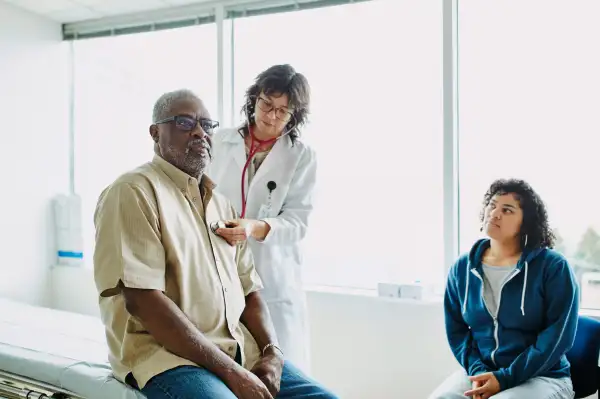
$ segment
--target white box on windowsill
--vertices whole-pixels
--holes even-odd
[[[405,299],[424,300],[431,296],[431,290],[426,286],[419,282],[412,283],[400,283],[396,284],[392,283],[378,283],[378,296],[383,297],[389,297]]]

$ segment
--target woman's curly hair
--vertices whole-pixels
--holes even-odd
[[[289,100],[289,104],[293,109],[293,116],[284,129],[292,129],[289,134],[293,144],[300,135],[300,129],[306,123],[309,112],[310,98],[310,87],[306,78],[303,74],[299,73],[289,64],[283,64],[281,65],[274,65],[259,74],[256,78],[254,83],[246,90],[244,102],[241,112],[251,124],[255,124],[255,106],[258,95],[262,92],[267,95],[276,94],[286,94]],[[244,134],[248,134],[248,126],[244,125],[241,130]]]
[[[550,227],[546,207],[541,198],[526,181],[516,179],[500,179],[493,182],[485,194],[483,202],[483,207],[480,214],[480,221],[483,223],[485,215],[485,210],[494,196],[508,194],[513,194],[519,202],[521,208],[523,212],[523,220],[519,234],[520,243],[522,249],[529,248],[538,248],[542,247],[553,248],[555,243],[555,235]]]

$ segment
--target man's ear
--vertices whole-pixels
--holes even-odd
[[[151,124],[149,128],[149,132],[152,138],[155,143],[158,143],[159,138],[158,131],[158,126],[154,124]]]

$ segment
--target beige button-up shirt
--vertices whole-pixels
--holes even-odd
[[[115,376],[122,382],[131,371],[141,389],[153,376],[178,366],[196,364],[167,351],[147,332],[139,321],[127,312],[119,287],[119,282],[130,288],[162,290],[204,335],[233,359],[240,346],[243,366],[250,369],[259,358],[259,348],[250,333],[239,319],[245,307],[245,295],[262,288],[262,283],[255,269],[250,251],[246,244],[233,247],[212,232],[209,226],[212,221],[235,218],[235,211],[226,198],[213,191],[214,184],[204,175],[200,182],[156,155],[152,161],[120,177],[102,192],[95,211],[96,243],[94,258],[95,282],[100,296],[99,303],[109,348],[109,359]]]

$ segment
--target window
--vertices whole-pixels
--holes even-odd
[[[87,264],[91,265],[94,243],[93,215],[98,197],[103,189],[121,174],[151,159],[153,155],[153,147],[148,130],[151,120],[153,104],[163,92],[184,88],[194,90],[203,100],[215,119],[217,110],[216,29],[213,24],[157,32],[75,41],[74,46],[75,94],[75,117],[76,152],[75,179],[76,190],[82,199],[84,242],[84,255]]]
[[[459,8],[459,52],[460,196],[461,250],[467,251],[479,234],[478,214],[484,193],[493,180],[500,177],[517,177],[527,180],[546,202],[551,221],[559,237],[557,249],[568,257],[581,283],[581,307],[600,308],[600,210],[598,206],[599,190],[594,166],[600,144],[597,111],[600,106],[600,60],[593,50],[597,45],[600,29],[595,17],[600,11],[600,3],[589,1],[568,2],[537,1],[518,2],[518,12],[514,12],[517,2],[461,2]]]
[[[442,3],[418,0],[378,0],[369,2],[279,14],[236,19],[234,23],[234,101],[237,116],[243,102],[243,94],[258,73],[274,64],[289,63],[306,76],[312,86],[311,123],[303,130],[303,138],[316,149],[318,158],[318,197],[305,244],[305,283],[312,284],[367,288],[376,288],[378,282],[394,281],[438,281],[443,278],[442,185]]]

